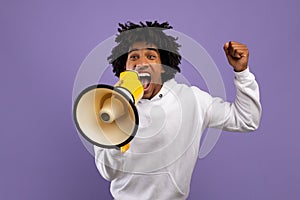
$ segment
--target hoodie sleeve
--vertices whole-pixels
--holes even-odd
[[[208,109],[206,113],[208,120],[208,127],[219,128],[227,131],[242,132],[247,132],[252,131],[257,129],[259,125],[262,111],[260,100],[259,88],[254,75],[249,71],[249,67],[247,69],[241,72],[235,72],[235,78],[234,82],[237,90],[235,100],[234,102],[226,102],[220,98],[214,97],[209,98],[210,103]]]
[[[106,149],[95,146],[94,145],[95,159],[95,163],[98,170],[102,177],[107,180],[110,181],[116,178],[120,175],[120,170],[124,159],[121,152],[119,150],[113,149]]]

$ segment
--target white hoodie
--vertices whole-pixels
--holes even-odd
[[[158,199],[165,200],[187,199],[189,192],[192,173],[197,159],[201,136],[206,127],[212,127],[230,131],[238,131],[243,132],[252,131],[258,128],[261,115],[261,107],[259,99],[259,88],[254,76],[248,69],[241,72],[235,72],[235,84],[237,88],[235,103],[224,102],[222,99],[213,97],[196,87],[189,87],[183,84],[179,84],[173,79],[166,81],[158,94],[150,100],[142,99],[137,105],[140,123],[138,131],[135,137],[131,142],[130,150],[123,154],[119,150],[94,147],[96,165],[101,175],[107,180],[111,181],[111,192],[113,197],[118,200],[145,200],[149,199],[154,200]]]

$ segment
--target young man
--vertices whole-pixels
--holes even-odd
[[[228,42],[223,46],[229,63],[234,69],[237,90],[235,103],[224,102],[221,98],[213,97],[196,87],[189,87],[183,84],[178,84],[174,79],[174,75],[180,71],[179,65],[181,60],[178,50],[180,46],[174,37],[165,34],[164,30],[172,28],[167,22],[160,24],[156,21],[136,24],[129,22],[125,24],[120,24],[119,34],[116,38],[117,46],[113,48],[112,53],[109,60],[113,67],[113,71],[117,77],[124,70],[136,70],[144,87],[144,96],[137,105],[140,121],[139,128],[135,138],[131,142],[131,148],[124,154],[117,150],[95,147],[95,157],[96,165],[101,175],[107,180],[111,181],[111,194],[116,199],[128,200],[139,199],[186,199],[189,193],[191,177],[197,158],[201,137],[205,128],[210,127],[220,128],[224,130],[245,132],[256,130],[259,124],[261,113],[261,106],[259,100],[259,90],[253,74],[248,69],[248,49],[246,45],[236,42]]]

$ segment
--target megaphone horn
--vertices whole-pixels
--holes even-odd
[[[125,71],[120,74],[120,80],[113,86],[101,84],[91,86],[85,89],[79,94],[74,103],[73,114],[76,127],[83,137],[96,146],[107,148],[117,148],[124,152],[129,148],[129,143],[134,137],[138,129],[139,121],[138,113],[135,104],[142,98],[144,90],[142,85],[138,78],[137,72],[133,71]]]

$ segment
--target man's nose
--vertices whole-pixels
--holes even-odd
[[[148,64],[144,63],[145,64],[139,64],[135,65],[134,70],[138,71],[142,71],[147,69],[148,68]]]

